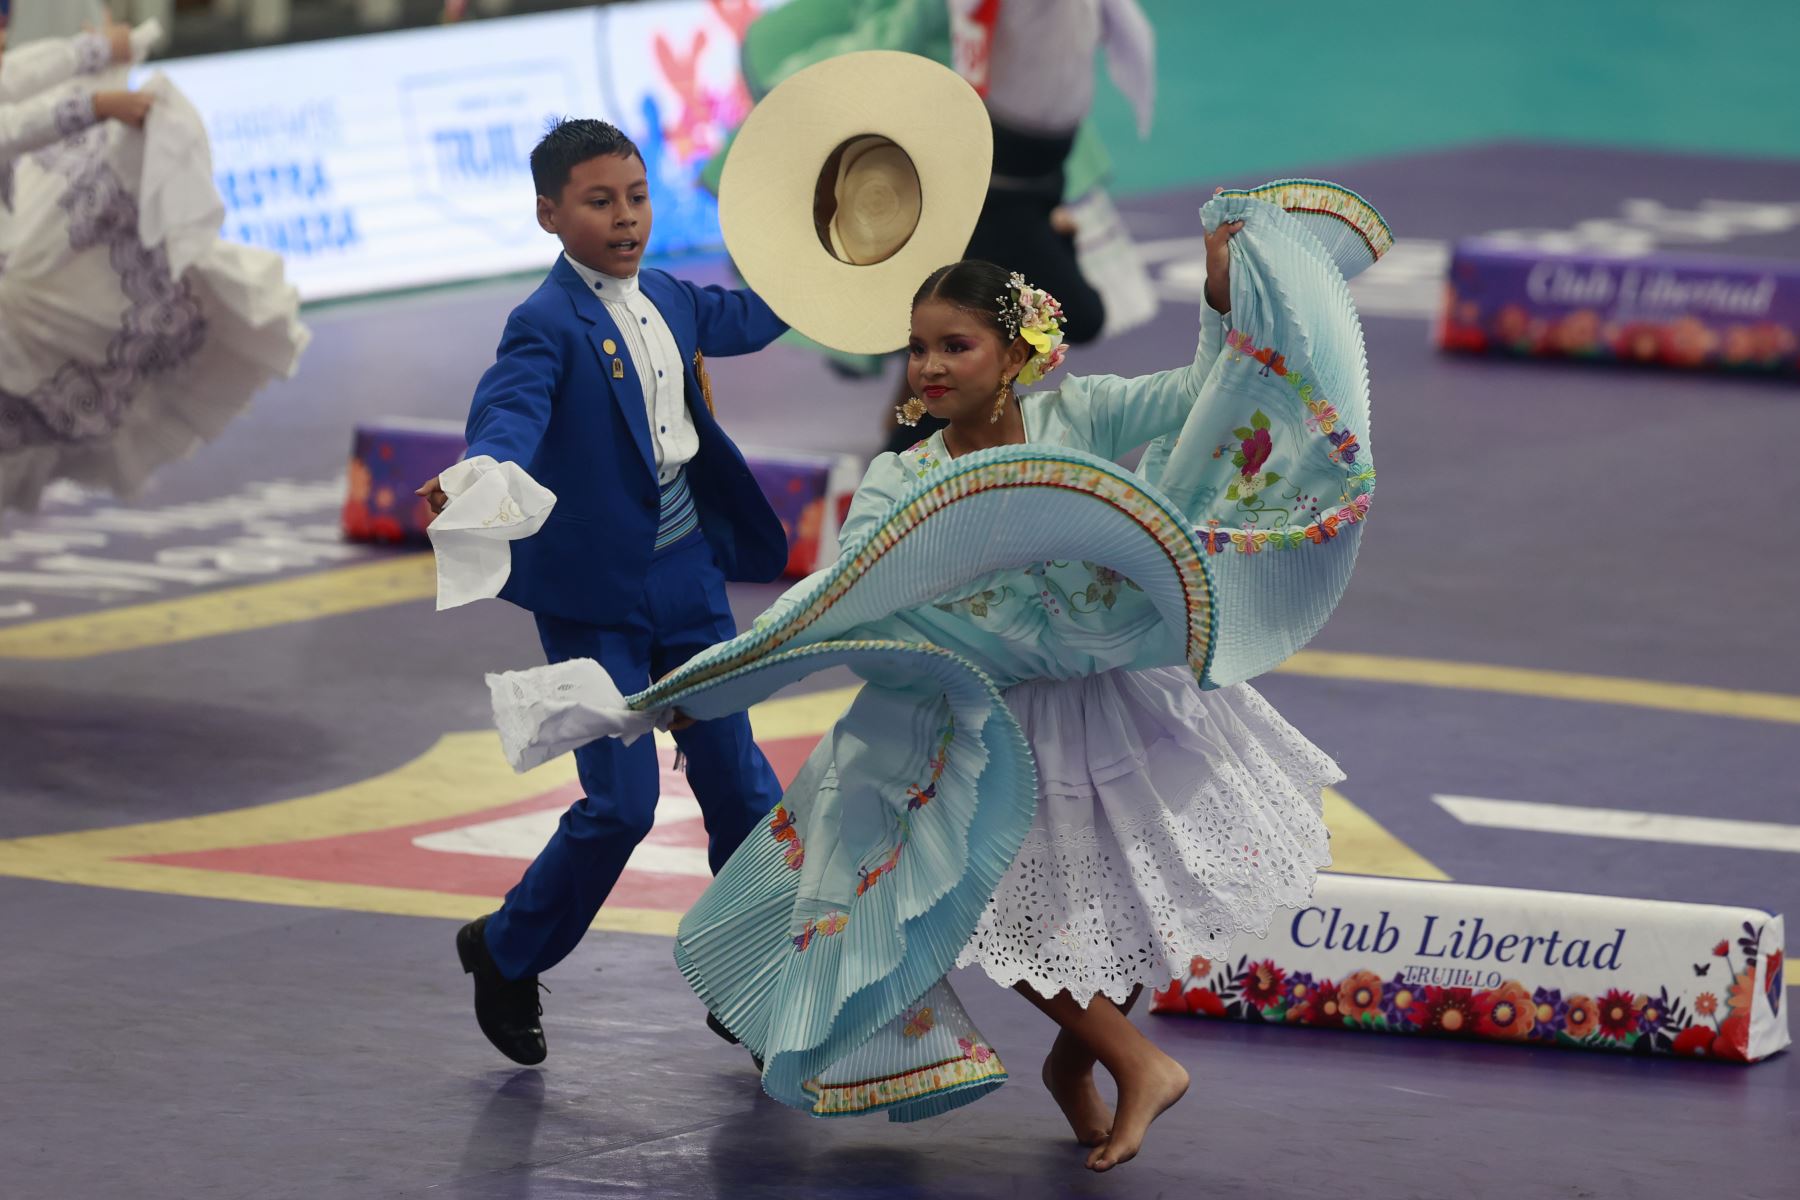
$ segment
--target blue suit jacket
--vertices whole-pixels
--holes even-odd
[[[494,363],[478,384],[467,425],[468,454],[516,462],[558,497],[549,519],[536,535],[512,543],[512,571],[500,597],[536,613],[599,625],[615,623],[637,605],[658,530],[660,501],[644,392],[615,322],[566,259],[561,256],[542,285],[510,315]],[[640,287],[668,324],[683,359],[687,404],[699,436],[699,450],[685,471],[702,529],[727,579],[768,582],[784,569],[788,553],[786,534],[739,452],[705,405],[693,365],[696,350],[708,355],[734,355],[761,349],[787,327],[750,291],[694,286],[657,269],[640,272]],[[623,360],[625,378],[611,379],[610,362]],[[610,355],[601,348],[607,338],[618,348]]]

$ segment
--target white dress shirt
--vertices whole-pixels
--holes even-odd
[[[1028,134],[1061,135],[1074,131],[1089,114],[1095,95],[1094,53],[1096,45],[1104,45],[1110,76],[1130,100],[1137,116],[1140,136],[1147,135],[1155,105],[1155,43],[1153,29],[1135,0],[1000,0],[986,50],[985,101],[996,122]],[[979,47],[985,37],[973,15],[982,0],[952,0],[952,32],[959,61],[984,57]]]
[[[686,404],[683,361],[673,335],[657,307],[642,293],[637,275],[622,279],[593,270],[565,255],[576,272],[597,295],[620,330],[622,355],[642,386],[659,484],[666,486],[677,478],[681,470],[698,453],[698,434]]]
[[[1075,129],[1088,115],[1095,93],[1093,59],[1102,34],[1100,0],[1002,0],[993,32],[987,104],[995,119],[1023,132],[1059,134]]]

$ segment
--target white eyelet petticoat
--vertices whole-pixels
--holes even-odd
[[[1193,956],[1222,960],[1237,934],[1266,932],[1277,908],[1300,908],[1310,901],[1317,870],[1331,862],[1320,791],[1345,777],[1333,760],[1304,737],[1248,684],[1202,692],[1186,669],[1167,668],[1025,682],[1004,694],[1037,757],[1038,805],[1035,820],[957,964],[977,965],[1002,986],[1023,982],[1045,997],[1066,989],[1081,1004],[1101,993],[1122,1004],[1139,984],[1156,989],[1185,974]]]

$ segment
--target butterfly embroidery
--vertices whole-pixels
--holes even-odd
[[[1369,509],[1370,499],[1366,493],[1349,501],[1335,514],[1345,523],[1355,523],[1361,521],[1366,515]]]
[[[1209,554],[1215,554],[1222,553],[1231,543],[1231,535],[1217,529],[1218,520],[1208,520],[1209,529],[1205,530],[1196,530],[1197,535]]]
[[[1335,447],[1327,456],[1333,461],[1340,461],[1349,465],[1354,465],[1356,455],[1360,448],[1355,434],[1347,430],[1329,434],[1329,439]]]
[[[1285,361],[1282,355],[1276,352],[1271,348],[1264,348],[1255,352],[1253,357],[1265,365],[1258,375],[1267,376],[1272,372],[1276,375],[1285,377],[1287,373]]]
[[[848,920],[847,914],[840,912],[834,912],[821,919],[809,920],[799,935],[790,938],[797,952],[807,950],[815,936],[829,936],[840,932],[847,926]]]
[[[914,1039],[921,1038],[935,1026],[935,1020],[933,1010],[929,1007],[924,1007],[909,1016],[902,1030],[903,1036]]]
[[[1247,522],[1244,529],[1230,533],[1230,540],[1240,553],[1251,554],[1260,553],[1264,546],[1269,540],[1269,534],[1265,531],[1257,530]]]
[[[1305,530],[1305,536],[1315,544],[1321,544],[1338,535],[1339,518],[1336,514],[1321,516],[1317,523],[1307,526]]]
[[[1334,406],[1324,401],[1308,401],[1307,406],[1312,414],[1307,419],[1306,424],[1316,431],[1327,434],[1332,432],[1340,416]]]
[[[958,1043],[963,1052],[963,1056],[978,1063],[986,1063],[994,1054],[991,1048],[978,1042],[973,1042],[967,1038],[959,1038]]]
[[[909,799],[907,805],[909,811],[917,810],[930,802],[937,795],[937,783],[935,779],[926,788],[920,789],[916,785],[908,787]]]
[[[804,848],[795,828],[794,816],[782,806],[777,806],[770,824],[770,831],[778,842],[785,843],[784,854],[787,865],[791,870],[799,870],[804,861]]]

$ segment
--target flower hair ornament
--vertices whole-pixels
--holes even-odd
[[[1067,352],[1064,342],[1062,309],[1059,302],[1046,291],[1030,285],[1019,272],[1010,276],[1008,294],[996,298],[1002,302],[1001,319],[1011,336],[1024,338],[1035,352],[1018,374],[1016,382],[1027,385],[1037,382],[1063,363]]]
[[[1063,315],[1060,303],[1045,290],[1031,286],[1020,273],[1014,272],[1009,278],[1007,291],[996,299],[1001,306],[997,315],[1008,338],[1023,337],[1034,351],[1014,380],[1007,380],[1002,383],[990,421],[998,421],[1011,397],[1014,383],[1029,385],[1040,380],[1063,363],[1067,353],[1063,331]],[[895,418],[900,425],[915,426],[926,411],[924,403],[915,396],[895,408]]]

